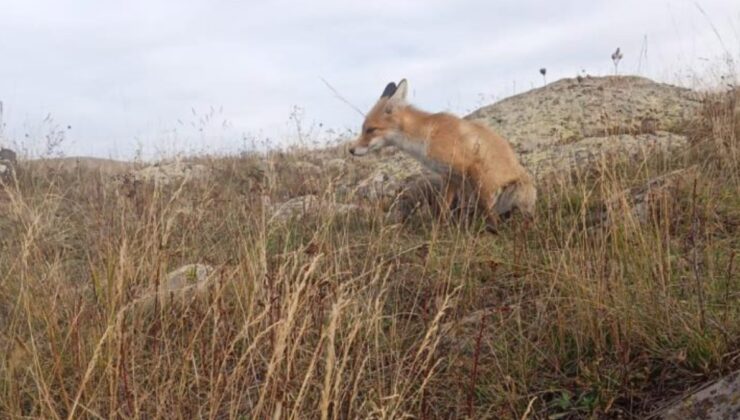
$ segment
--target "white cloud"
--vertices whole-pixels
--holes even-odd
[[[341,129],[358,125],[360,117],[332,95],[319,78],[326,78],[350,100],[363,109],[369,107],[387,81],[408,77],[416,104],[429,110],[446,109],[462,113],[480,105],[480,95],[501,97],[542,83],[538,68],[548,67],[548,80],[574,75],[583,69],[594,75],[613,72],[609,55],[617,45],[626,53],[620,71],[641,73],[668,82],[685,82],[685,70],[700,68],[727,48],[736,59],[740,56],[740,4],[721,0],[699,2],[709,19],[691,1],[657,2],[631,0],[620,2],[590,1],[545,2],[541,1],[395,1],[353,2],[325,0],[311,2],[133,1],[119,3],[100,1],[0,1],[0,100],[5,102],[8,137],[18,140],[50,112],[61,125],[71,124],[67,153],[130,156],[140,142],[149,150],[182,148],[205,145],[234,149],[241,145],[241,133],[258,133],[275,138],[289,138],[288,117],[294,104],[306,108],[306,119]],[[203,134],[191,127],[191,107],[202,115],[212,107],[224,109],[208,130],[214,137],[203,141]],[[639,57],[647,35],[647,56]],[[715,25],[723,41],[718,40],[711,26]],[[232,124],[225,130],[224,118]]]

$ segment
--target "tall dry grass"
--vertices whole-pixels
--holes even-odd
[[[209,159],[216,179],[160,188],[142,184],[116,185],[89,171],[18,170],[17,184],[4,187],[0,195],[0,408],[2,418],[389,418],[635,418],[653,410],[657,403],[705,380],[740,367],[740,285],[738,279],[740,210],[737,117],[726,104],[707,107],[707,114],[692,133],[693,147],[684,154],[605,163],[565,181],[542,184],[537,221],[529,227],[514,217],[493,236],[471,226],[439,222],[431,213],[419,212],[403,224],[392,224],[381,211],[357,215],[314,214],[287,224],[270,223],[261,203],[263,194],[274,200],[313,191],[332,199],[337,178],[308,182],[290,170],[294,155],[272,156],[276,172],[264,174],[256,157]],[[215,266],[208,293],[176,304],[163,301],[143,309],[136,300],[178,266],[195,261]],[[609,207],[609,224],[593,222],[606,200],[655,176],[686,167],[695,168],[655,201],[644,224],[625,206]]]

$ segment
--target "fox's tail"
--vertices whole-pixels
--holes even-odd
[[[527,218],[534,218],[535,212],[535,204],[537,197],[537,191],[532,178],[528,173],[524,172],[522,176],[516,181],[504,187],[494,206],[494,211],[500,215],[506,215],[516,208],[520,210]]]

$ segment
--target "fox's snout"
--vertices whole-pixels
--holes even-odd
[[[357,146],[353,146],[349,148],[349,153],[354,156],[362,156],[366,154],[368,150],[366,147]]]
[[[353,156],[363,156],[367,154],[371,149],[372,144],[366,144],[364,139],[360,138],[353,143],[348,149],[349,153]]]

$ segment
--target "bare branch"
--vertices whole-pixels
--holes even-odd
[[[321,79],[324,84],[334,93],[335,97],[343,102],[362,116],[365,117],[365,112],[364,114],[361,110],[346,99],[328,82],[322,77]]]

